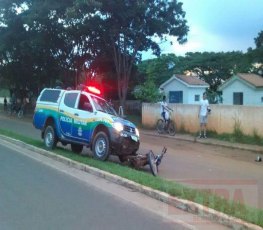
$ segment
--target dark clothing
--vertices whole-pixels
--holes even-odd
[[[8,99],[4,98],[4,110],[7,110],[7,100]]]

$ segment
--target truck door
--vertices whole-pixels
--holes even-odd
[[[93,121],[95,116],[93,110],[92,104],[90,102],[88,95],[83,92],[80,95],[77,105],[77,108],[75,109],[75,113],[72,130],[72,136],[74,136],[75,140],[87,143],[90,143],[91,136],[93,127],[92,126]]]
[[[72,129],[74,114],[74,110],[79,93],[77,92],[66,92],[60,104],[59,109],[59,121],[61,133],[67,138],[70,139],[72,138]]]

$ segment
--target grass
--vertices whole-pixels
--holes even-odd
[[[88,165],[111,173],[122,177],[138,183],[145,186],[161,191],[180,198],[193,201],[232,216],[242,219],[246,221],[263,227],[263,211],[255,208],[245,206],[245,205],[229,201],[226,200],[209,192],[190,188],[181,184],[158,177],[154,177],[150,174],[141,170],[136,170],[127,166],[120,165],[120,164],[107,161],[105,162],[99,161],[87,156],[75,154],[68,150],[61,148],[56,148],[53,152],[56,154],[63,156],[78,162],[83,163]],[[0,129],[0,134],[14,138],[22,141],[28,144],[33,145],[40,148],[44,148],[42,141],[34,140],[30,138],[8,131]]]
[[[208,131],[208,133],[209,137],[220,140],[227,141],[233,143],[238,143],[256,145],[263,145],[263,137],[259,136],[255,131],[252,136],[250,135],[246,135],[242,133],[236,133],[228,134],[230,133],[217,134],[217,133],[212,131]]]

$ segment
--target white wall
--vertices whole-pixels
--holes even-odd
[[[243,92],[243,105],[259,105],[263,106],[263,102],[262,104],[261,99],[263,96],[263,89],[259,90],[255,90],[241,82],[242,81],[235,80],[224,89],[222,93],[223,103],[225,105],[233,105],[233,93],[236,92]]]
[[[189,88],[188,91],[188,102],[187,100],[186,104],[199,104],[201,99],[202,99],[202,96],[205,91],[205,88]],[[195,101],[195,95],[199,95],[199,101]]]
[[[198,87],[200,88],[194,87],[188,87],[184,84],[178,81],[174,80],[168,84],[164,87],[164,92],[168,100],[169,92],[172,91],[183,91],[183,104],[199,104],[199,101],[195,101],[195,95],[200,95],[200,100],[202,97],[202,96],[206,89],[205,87]]]
[[[187,103],[185,101],[187,96],[185,94],[186,90],[187,92],[187,87],[183,84],[182,83],[175,80],[173,80],[173,81],[166,85],[164,88],[165,95],[167,96],[167,102],[169,102],[168,100],[169,96],[169,92],[172,91],[183,91],[183,103]]]

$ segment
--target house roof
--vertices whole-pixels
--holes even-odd
[[[184,75],[173,75],[173,76],[161,85],[160,88],[162,88],[166,86],[168,84],[174,80],[176,80],[180,82],[189,87],[202,87],[206,88],[210,86],[204,81],[198,78],[199,77]]]
[[[228,86],[230,83],[237,79],[241,80],[242,81],[252,87],[259,88],[263,87],[263,77],[262,77],[259,75],[254,74],[250,73],[237,73],[237,74],[233,76],[222,84],[219,88],[219,90],[221,90]]]
[[[256,87],[263,87],[263,77],[259,76],[261,75],[252,74],[238,73],[237,76],[251,84]]]

